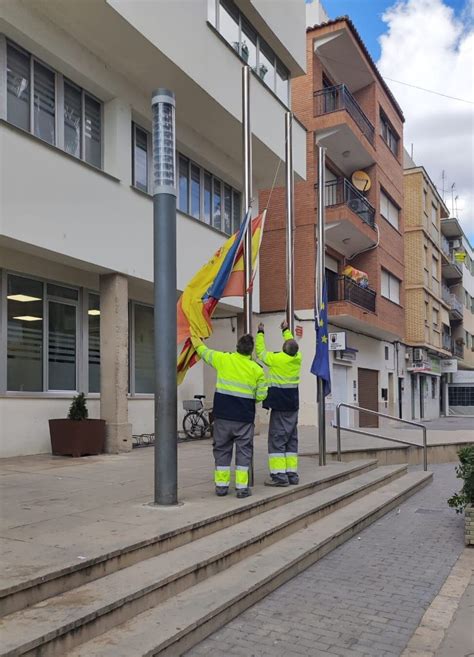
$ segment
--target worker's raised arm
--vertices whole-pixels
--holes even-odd
[[[263,369],[262,368],[259,376],[258,376],[256,388],[256,393],[255,397],[257,402],[261,402],[265,400],[267,396],[268,392],[268,388]]]
[[[203,361],[212,367],[217,368],[221,357],[223,352],[212,350],[205,345],[202,340],[198,337],[191,336],[191,340],[194,347],[197,353]]]
[[[259,325],[257,334],[255,342],[255,349],[258,360],[259,360],[268,366],[271,366],[272,364],[274,354],[267,352],[266,348],[264,332],[264,326],[261,322]]]
[[[288,340],[294,339],[294,337],[292,333],[289,328],[287,321],[283,321],[281,324],[282,334],[283,334],[283,338],[285,341]]]

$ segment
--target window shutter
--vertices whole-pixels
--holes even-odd
[[[102,140],[101,131],[101,106],[99,102],[87,95],[85,97],[85,160],[89,163],[97,167],[101,167],[101,144]]]
[[[34,134],[38,137],[51,144],[55,144],[55,73],[36,61],[34,63]]]

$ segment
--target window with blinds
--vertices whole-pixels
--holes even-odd
[[[28,53],[11,42],[7,42],[7,120],[14,125],[55,146],[61,145],[67,153],[83,160],[96,167],[102,167],[102,103],[84,90]],[[61,88],[65,89],[63,95],[56,91]],[[63,116],[64,120],[57,122],[57,116]]]
[[[398,230],[399,228],[399,209],[384,192],[382,189],[380,192],[380,213],[382,217],[383,217]]]

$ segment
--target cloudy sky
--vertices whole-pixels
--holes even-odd
[[[455,209],[473,245],[474,243],[474,0],[322,0],[330,17],[348,14],[352,19],[404,111],[406,120],[403,140],[408,151],[413,143],[414,160],[424,166],[441,193],[442,187],[442,172],[445,171],[445,200],[450,210],[452,203],[451,186],[454,182]],[[432,93],[408,86],[412,85],[436,92]]]

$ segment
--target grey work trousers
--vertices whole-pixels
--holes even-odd
[[[280,411],[272,409],[271,411],[268,438],[269,468],[272,475],[297,472],[298,434],[298,411]]]
[[[248,475],[253,453],[254,424],[234,421],[216,418],[214,422],[214,429],[213,434],[214,440],[213,447],[213,451],[215,462],[215,482],[217,486],[228,486],[230,483],[230,468],[232,460],[233,448],[235,443],[236,483],[236,488],[248,488]]]

